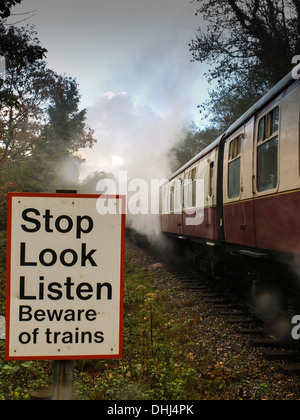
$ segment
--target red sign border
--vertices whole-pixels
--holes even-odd
[[[14,192],[8,194],[7,237],[7,264],[6,287],[6,331],[5,354],[5,361],[27,361],[50,360],[92,360],[121,359],[123,356],[123,329],[124,307],[124,297],[125,253],[125,237],[126,215],[126,196],[122,195],[85,194],[45,193],[20,193]],[[122,200],[121,239],[121,249],[120,292],[120,319],[119,323],[120,327],[119,336],[119,355],[98,355],[54,356],[37,356],[15,357],[9,355],[10,333],[10,321],[11,307],[10,303],[11,293],[11,252],[12,240],[11,236],[12,232],[12,201],[13,197],[29,197],[52,198],[70,198],[93,199],[103,198],[104,199],[118,199]]]

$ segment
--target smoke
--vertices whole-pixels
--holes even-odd
[[[149,107],[134,102],[130,94],[126,92],[117,93],[109,92],[100,97],[88,111],[87,122],[95,131],[95,136],[99,142],[90,150],[85,150],[81,152],[86,161],[81,170],[81,179],[96,171],[103,171],[114,174],[117,180],[120,173],[126,172],[128,183],[135,179],[144,180],[148,186],[148,207],[150,213],[151,207],[151,201],[159,198],[151,196],[151,180],[161,180],[166,178],[171,174],[169,151],[172,146],[183,137],[183,127],[190,118],[184,111],[184,104],[176,104],[167,115],[159,114]],[[156,243],[161,241],[158,215],[140,216],[134,216],[128,215],[131,224],[135,229],[153,239]]]
[[[181,118],[182,112],[175,106],[168,115],[163,116],[155,112],[148,106],[141,105],[133,101],[129,93],[125,92],[118,93],[108,92],[100,97],[88,111],[87,122],[94,129],[98,144],[94,146],[92,150],[83,150],[82,154],[86,161],[82,168],[81,179],[95,171],[106,171],[118,176],[118,172],[126,170],[129,178],[142,178],[148,180],[152,178],[167,177],[170,173],[170,167],[168,152],[172,145],[178,141],[183,134],[182,128],[186,121],[185,117]]]
[[[79,164],[75,159],[70,157],[70,158],[63,159],[59,166],[59,172],[58,170],[59,178],[62,180],[64,188],[72,189],[76,189],[77,185],[79,168]]]

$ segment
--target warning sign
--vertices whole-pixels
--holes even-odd
[[[48,194],[31,194],[11,193],[9,197],[8,222],[7,304],[6,345],[6,360],[68,359],[86,359],[122,358],[124,268],[125,224],[125,198],[121,196],[111,196]],[[99,207],[107,207],[116,210],[105,214],[98,212]]]

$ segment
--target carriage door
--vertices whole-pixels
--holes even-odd
[[[179,177],[175,182],[174,189],[174,218],[176,218],[177,234],[180,236],[184,235],[183,234],[183,177]]]
[[[244,143],[245,135],[244,132],[226,141],[224,161],[225,164],[223,192],[224,190],[224,215],[225,237],[226,242],[239,245],[245,245],[247,232],[246,209],[244,201],[244,180],[245,176],[244,171]]]
[[[253,124],[248,124],[240,134],[228,140],[225,149],[225,153],[224,160],[225,164],[224,189],[224,210],[225,238],[226,242],[250,247],[255,246],[253,195],[252,183],[253,173]]]
[[[228,141],[225,150],[225,157],[227,176],[224,177],[224,182],[226,182],[224,189],[225,194],[224,201],[225,238],[227,242],[235,244],[244,244],[244,214],[243,207],[241,203],[242,175],[242,135],[239,136]]]

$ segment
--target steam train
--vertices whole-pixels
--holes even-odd
[[[161,231],[171,239],[181,255],[189,253],[198,265],[209,264],[209,268],[215,275],[220,271],[231,274],[233,266],[238,267],[238,281],[266,280],[296,287],[300,262],[300,80],[295,80],[290,73],[226,131],[208,147],[170,177],[161,192]],[[285,270],[289,265],[288,276]]]

